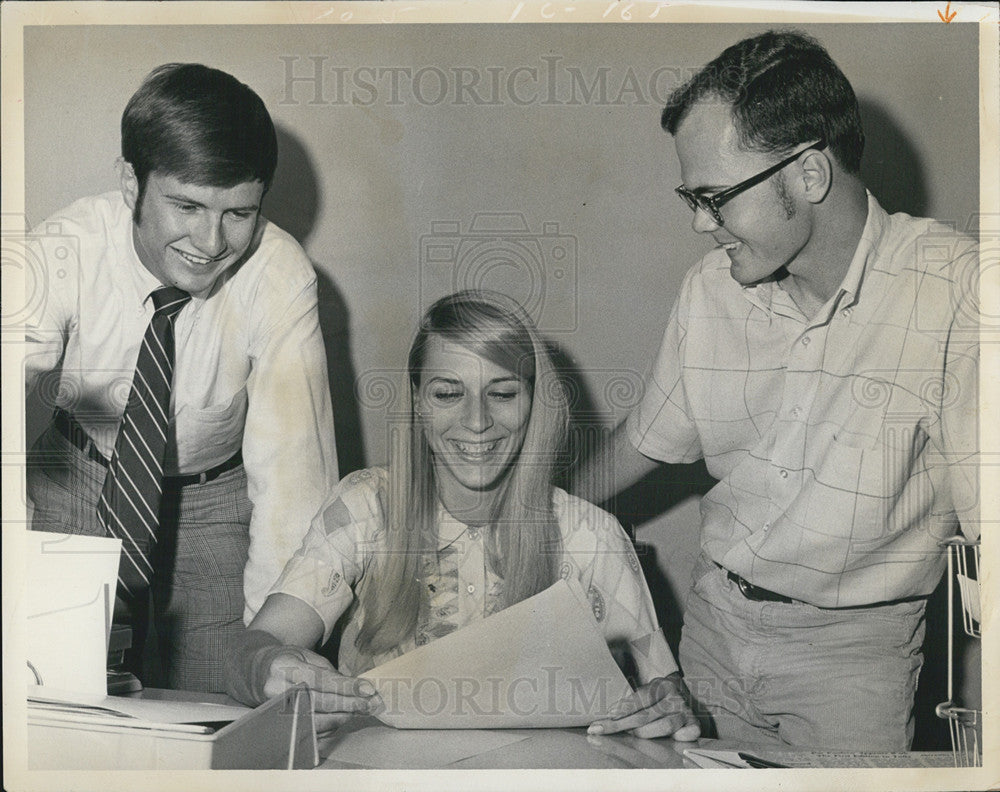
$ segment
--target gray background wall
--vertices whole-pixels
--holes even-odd
[[[690,231],[691,213],[671,191],[681,181],[670,137],[658,128],[660,105],[673,86],[731,43],[767,25],[302,26],[38,27],[25,30],[26,211],[31,225],[80,196],[116,188],[119,114],[148,70],[168,61],[199,61],[231,72],[261,94],[279,127],[281,159],[265,212],[302,242],[319,273],[322,317],[330,365],[342,472],[384,461],[386,410],[394,407],[383,378],[401,366],[416,320],[431,300],[460,286],[482,285],[508,292],[532,307],[578,385],[577,417],[610,426],[635,402],[682,275],[712,244]],[[978,206],[978,39],[975,25],[829,25],[798,26],[821,39],[856,88],[869,136],[863,171],[870,188],[888,209],[967,223]],[[667,468],[617,501],[613,508],[635,531],[668,634],[675,638],[683,596],[697,544],[697,493],[708,483],[700,466]],[[502,220],[504,231],[480,239],[473,229]],[[428,259],[444,251],[458,256],[458,267]]]

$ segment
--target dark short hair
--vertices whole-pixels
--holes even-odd
[[[733,120],[742,146],[750,151],[787,152],[801,144],[824,138],[840,165],[849,173],[859,173],[864,141],[858,102],[850,83],[825,50],[815,39],[797,32],[770,31],[741,41],[726,49],[671,95],[661,117],[662,128],[673,135],[692,107],[699,101],[723,101],[732,105]]]
[[[217,187],[232,187],[245,182],[262,181],[266,190],[271,184],[277,160],[277,143],[275,129],[264,103],[253,90],[225,72],[198,64],[171,63],[157,67],[148,75],[126,106],[121,121],[122,158],[133,166],[142,196],[149,173],[157,172],[169,175],[188,183]]]

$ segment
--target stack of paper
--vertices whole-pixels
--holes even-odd
[[[288,769],[314,767],[319,761],[310,692],[302,685],[292,687],[253,710],[241,706],[164,698],[148,699],[90,696],[43,687],[29,688],[27,735],[29,768],[40,770],[178,770],[215,769]]]
[[[36,686],[30,686],[28,694],[29,716],[36,721],[67,721],[80,724],[105,725],[127,728],[196,733],[210,733],[250,712],[249,707],[208,703],[101,696],[89,696],[68,691]]]

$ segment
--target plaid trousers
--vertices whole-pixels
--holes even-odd
[[[136,669],[144,686],[224,693],[223,662],[235,637],[243,630],[243,575],[248,556],[251,503],[248,497],[246,474],[241,465],[208,482],[177,487],[165,481],[160,516],[160,539],[154,555],[155,575],[151,593],[151,627],[144,639],[147,623],[136,623],[133,632],[133,650],[141,659],[141,670]],[[96,506],[107,470],[70,443],[51,425],[35,444],[29,456],[26,491],[33,505],[31,529],[63,533],[105,535],[97,520]]]

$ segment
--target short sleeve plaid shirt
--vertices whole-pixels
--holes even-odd
[[[672,312],[642,400],[627,420],[630,440],[643,455],[668,462],[692,462],[702,457],[718,483],[701,501],[701,548],[713,561],[762,587],[822,607],[852,607],[931,593],[946,563],[937,542],[955,533],[957,520],[966,534],[978,535],[978,248],[948,226],[902,214],[888,215],[869,194],[868,222],[840,290],[809,320],[775,281],[743,288],[730,277],[728,256],[715,249],[688,273]]]

